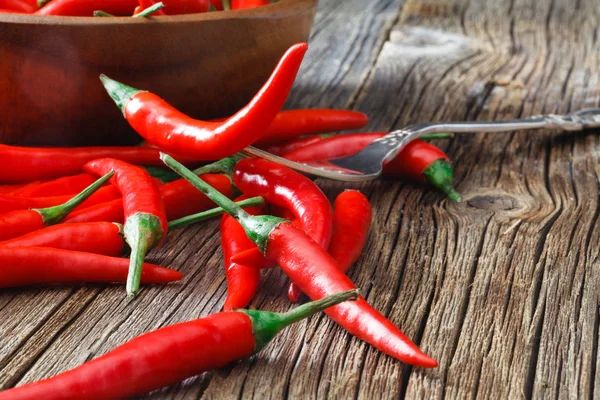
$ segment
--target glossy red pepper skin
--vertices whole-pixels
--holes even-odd
[[[171,15],[202,13],[209,12],[210,4],[209,0],[163,0],[165,7],[164,9],[166,14]]]
[[[1,214],[0,215],[0,240],[5,240],[17,237],[27,233],[41,229],[45,227],[42,217],[37,211],[31,210],[18,210]]]
[[[138,165],[145,165],[162,166],[159,156],[160,151],[154,148],[140,147],[90,147],[68,148],[34,148],[14,146],[0,144],[0,158],[4,166],[0,171],[0,183],[16,183],[52,179],[81,173],[83,165],[95,159],[111,157]]]
[[[12,195],[0,194],[0,213],[3,213],[20,210],[24,210],[32,208],[45,208],[55,206],[66,202],[73,197],[69,195],[65,196],[46,197],[36,198],[28,198]]]
[[[0,247],[45,247],[89,253],[97,254],[114,257],[120,256],[126,246],[122,234],[122,227],[118,224],[107,222],[95,222],[93,223],[86,223],[60,224],[33,231],[18,237],[0,242]]]
[[[26,197],[43,197],[65,195],[74,195],[93,183],[96,179],[93,175],[85,173],[81,174],[60,178],[50,181],[41,183],[37,185],[29,187],[20,191],[18,195]]]
[[[277,262],[285,273],[313,300],[322,298],[331,294],[355,288],[351,280],[340,270],[338,266],[328,253],[302,231],[296,228],[290,223],[280,223],[268,236],[267,257]],[[438,366],[436,361],[426,355],[394,325],[371,306],[361,297],[358,301],[344,303],[326,310],[327,315],[354,336],[369,343],[381,351],[405,363],[416,366],[431,368]]]
[[[37,181],[33,181],[35,182],[21,184],[5,185],[1,185],[0,188],[0,194],[18,195],[20,193],[32,187],[36,186],[43,182]]]
[[[212,208],[215,204],[208,199],[201,193],[185,180],[180,179],[163,185],[159,189],[164,202],[168,220],[173,220]],[[124,223],[123,201],[119,199],[108,202],[74,212],[65,218],[64,223],[85,222],[92,222],[103,221]],[[207,174],[201,176],[205,180],[220,192],[229,197],[233,197],[233,190],[230,179],[227,176],[219,174]]]
[[[57,284],[91,282],[124,282],[127,276],[128,266],[128,259],[109,257],[95,254],[40,247],[10,247],[0,247],[0,288],[16,287],[43,284]],[[142,283],[165,283],[180,280],[182,276],[179,272],[150,264],[143,264]]]
[[[128,122],[145,139],[163,149],[192,157],[197,160],[211,160],[223,158],[238,152],[252,143],[262,135],[283,105],[292,86],[307,48],[304,42],[290,48],[282,58],[269,79],[247,106],[223,122],[211,122],[196,120],[178,111],[157,95],[128,87],[106,77],[101,78],[108,92],[122,110]]]
[[[224,311],[230,311],[236,308],[245,308],[251,301],[255,295],[260,285],[260,268],[239,264],[230,260],[232,256],[242,251],[257,247],[247,236],[242,226],[232,217],[225,213],[220,222],[221,243],[224,259],[227,284],[227,297],[223,307]],[[250,207],[244,209],[252,215],[257,215],[264,214],[265,210],[261,207]],[[235,200],[237,201],[246,199],[249,196],[244,195]]]
[[[234,10],[253,8],[264,6],[270,4],[270,0],[231,0],[231,9]]]
[[[324,139],[319,136],[310,136],[305,138],[295,139],[266,146],[262,146],[262,149],[278,156],[283,157],[290,153],[295,151],[303,147],[317,143]]]
[[[36,8],[30,4],[24,1],[20,0],[0,0],[0,9],[8,11],[13,11],[19,13],[32,13],[36,11]]]
[[[372,209],[369,201],[361,192],[354,190],[346,190],[337,197],[334,204],[333,223],[333,230],[332,237],[328,252],[335,261],[341,271],[345,273],[359,258],[366,243],[368,233],[371,225],[372,217]]]
[[[133,15],[135,9],[138,5],[137,0],[53,0],[38,10],[35,14],[42,15],[71,16],[87,16],[92,17],[94,11],[101,10],[113,15],[125,16],[129,16]]]
[[[297,110],[288,110],[280,112],[256,144],[262,146],[297,138],[301,136],[310,135],[348,130],[358,129],[368,124],[368,116],[360,112],[345,110],[323,109],[299,109]]]
[[[261,159],[249,159],[239,161],[234,171],[234,184],[244,193],[251,196],[262,196],[267,202],[286,208],[293,213],[305,232],[322,247],[327,249],[331,238],[332,226],[332,208],[330,202],[318,186],[308,178],[284,166]],[[263,257],[257,248],[240,254],[236,257],[232,261],[248,264],[256,265],[256,259]],[[291,285],[291,291],[295,291],[294,285]],[[265,267],[270,266],[266,262]]]
[[[416,180],[420,182],[429,182],[446,193],[450,199],[460,202],[462,197],[453,189],[453,174],[448,155],[432,144],[420,139],[416,139],[410,142],[394,159],[384,166],[382,173],[386,176],[404,177]],[[364,133],[352,135],[341,135],[324,139],[319,142],[301,147],[285,155],[286,159],[299,162],[317,162],[323,160],[345,157],[356,153],[364,148],[374,140],[385,135],[387,133]]]

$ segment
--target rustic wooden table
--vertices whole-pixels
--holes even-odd
[[[292,327],[256,357],[151,394],[148,398],[314,398],[531,397],[599,397],[598,336],[599,250],[599,139],[593,132],[568,135],[547,131],[469,136],[438,142],[455,161],[457,184],[466,201],[455,205],[423,186],[387,180],[359,185],[344,185],[322,180],[318,182],[332,200],[345,186],[359,188],[370,197],[376,213],[365,253],[350,273],[365,297],[441,363],[435,370],[414,369],[393,360],[352,337],[322,315]],[[390,130],[416,121],[470,119],[503,119],[599,105],[600,67],[599,12],[597,0],[514,0],[510,1],[426,0],[322,0],[306,62],[289,105],[300,107],[346,107],[366,112],[371,116],[370,130]],[[145,288],[135,302],[126,301],[122,287],[87,286],[68,288],[3,291],[0,295],[0,387],[5,388],[55,374],[85,362],[144,332],[220,310],[226,290],[219,247],[218,221],[172,233],[165,246],[151,254],[152,261],[178,269],[187,276],[181,285]],[[289,309],[285,294],[287,280],[278,269],[264,273],[264,283],[252,307],[270,310]]]

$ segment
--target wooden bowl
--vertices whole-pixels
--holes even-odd
[[[134,87],[154,92],[184,112],[197,118],[211,118],[229,115],[248,101],[268,78],[279,59],[291,44],[308,40],[318,0],[282,0],[277,3],[255,9],[142,19],[133,18],[49,17],[0,13],[0,143],[25,145],[54,146],[134,143],[140,140],[103,89],[98,77],[102,73]]]

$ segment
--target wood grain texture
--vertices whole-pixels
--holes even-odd
[[[317,181],[331,200],[346,187],[360,188],[374,205],[374,224],[363,256],[349,272],[365,297],[441,363],[439,369],[425,370],[404,366],[345,333],[322,315],[288,329],[258,356],[144,396],[151,399],[324,398],[589,398],[600,396],[598,348],[599,239],[600,141],[593,131],[571,134],[542,131],[487,135],[462,135],[439,143],[455,162],[457,184],[466,201],[457,205],[422,186],[387,179],[353,186],[321,180]],[[424,120],[503,119],[600,105],[599,12],[596,0],[510,0],[496,1],[442,0],[376,0],[321,0],[309,53],[288,107],[346,106],[370,114],[372,130],[388,130]],[[158,327],[219,311],[226,293],[216,221],[172,233],[163,247],[152,252],[150,261],[174,267],[187,276],[181,284],[145,288],[136,302],[128,302],[121,287],[88,286],[73,288],[13,290],[0,293],[0,387],[10,387],[64,371],[105,352],[139,334]],[[278,269],[265,272],[260,292],[251,306],[276,311],[290,308],[285,296],[287,280]]]

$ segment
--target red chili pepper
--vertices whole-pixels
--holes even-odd
[[[60,222],[77,206],[81,203],[112,177],[113,173],[110,172],[85,189],[80,193],[63,204],[47,208],[20,210],[0,214],[0,240],[10,239]]]
[[[453,175],[448,156],[435,146],[422,140],[418,139],[411,142],[391,161],[384,167],[383,172],[385,176],[398,176],[407,177],[422,182],[428,182],[440,189],[452,200],[460,202],[461,198],[453,187]],[[331,137],[311,145],[307,145],[285,155],[284,157],[291,160],[301,162],[310,162],[345,157],[356,153],[364,148],[374,140],[385,135],[385,133],[367,133],[369,134],[342,135]]]
[[[0,288],[16,287],[43,284],[56,284],[90,282],[124,282],[127,276],[128,259],[116,258],[95,254],[40,247],[0,247]],[[182,276],[180,272],[145,263],[142,269],[142,283],[165,283],[180,280]]]
[[[0,0],[0,8],[7,11],[11,11],[23,13],[32,13],[36,11],[36,7],[24,1],[20,0]]]
[[[0,188],[0,194],[4,194],[17,195],[23,191],[27,190],[32,187],[39,185],[39,184],[43,182],[37,181],[33,181],[35,182],[21,184],[5,185],[1,185]]]
[[[154,148],[136,147],[91,147],[69,148],[35,148],[12,146],[0,144],[0,159],[3,167],[0,171],[0,183],[9,183],[30,182],[36,180],[44,180],[57,178],[80,173],[84,164],[95,159],[110,157],[139,165],[162,165],[159,158],[160,151]]]
[[[262,148],[266,151],[279,156],[282,157],[296,150],[309,145],[317,143],[325,139],[319,136],[308,136],[310,137],[296,139],[289,141],[282,142],[267,146]]]
[[[275,118],[267,130],[255,144],[262,146],[297,138],[301,136],[340,131],[357,129],[365,126],[368,122],[368,116],[360,112],[345,110],[323,109],[300,109],[296,110],[288,110],[280,112]]]
[[[214,160],[236,153],[251,144],[263,134],[283,105],[292,86],[307,48],[304,42],[290,48],[283,57],[268,81],[249,104],[224,122],[211,122],[195,120],[175,109],[156,95],[126,86],[103,75],[101,79],[107,91],[122,111],[130,124],[140,135],[160,148],[180,154],[189,155],[198,160]]]
[[[19,195],[25,197],[42,197],[66,195],[72,195],[79,192],[93,183],[96,179],[93,175],[85,173],[60,178],[46,182],[24,189],[19,192]]]
[[[243,228],[235,219],[227,214],[222,217],[220,226],[221,240],[221,244],[223,252],[227,285],[227,296],[223,308],[226,312],[236,308],[243,308],[248,305],[258,290],[260,283],[260,268],[236,263],[231,261],[231,257],[241,251],[248,250],[257,246],[247,237]],[[252,207],[244,209],[251,215],[259,215],[265,213],[264,207]],[[237,200],[243,200],[248,197],[245,195],[238,198]]]
[[[345,273],[359,258],[365,245],[372,218],[372,213],[371,206],[368,199],[360,192],[355,190],[346,190],[337,197],[334,204],[333,223],[333,231],[331,243],[329,247],[328,252],[336,262],[340,270]]]
[[[140,336],[103,355],[76,368],[51,378],[17,387],[0,393],[0,400],[37,400],[45,398],[61,399],[99,399],[128,398],[170,385],[212,369],[221,368],[235,361],[249,357],[263,349],[277,334],[290,325],[337,304],[358,297],[355,290],[334,295],[320,301],[306,304],[284,314],[250,310],[239,310],[214,314],[203,318],[168,326]]]
[[[146,253],[152,248],[163,241],[168,231],[168,225],[164,202],[157,186],[150,175],[144,169],[116,159],[105,158],[92,161],[83,166],[85,171],[99,175],[111,170],[115,170],[115,175],[112,181],[122,194],[125,220],[124,231],[125,238],[132,250],[130,258],[131,262],[126,288],[129,296],[134,297],[139,289],[141,269]]]
[[[167,165],[191,182],[192,184],[238,220],[244,228],[249,238],[255,242],[268,258],[279,263],[284,272],[312,299],[322,298],[330,294],[356,288],[351,280],[342,272],[328,253],[305,233],[287,221],[271,216],[251,216],[230,200],[220,194],[168,155],[162,154],[161,157]],[[381,351],[403,362],[420,367],[436,367],[437,362],[423,353],[394,325],[369,305],[362,297],[356,303],[339,305],[330,309],[326,313],[335,321],[355,336],[369,343]]]
[[[264,6],[270,4],[270,0],[231,0],[231,9],[234,10],[253,8]]]
[[[209,0],[162,0],[165,5],[164,9],[167,15],[172,15],[202,13],[209,12],[210,4]]]
[[[125,246],[122,234],[122,225],[108,222],[95,222],[93,223],[87,223],[59,224],[42,229],[8,240],[0,242],[0,247],[4,246],[11,247],[45,247],[90,253],[116,257],[121,255]]]
[[[42,15],[77,16],[93,16],[94,11],[99,10],[115,15],[126,16],[131,16],[138,4],[137,0],[52,0],[37,11],[35,14]]]
[[[316,184],[304,176],[284,166],[261,159],[249,159],[239,161],[234,172],[234,183],[243,193],[253,196],[262,196],[268,202],[288,209],[295,215],[304,231],[326,250],[331,239],[332,221],[332,209],[328,199]],[[265,258],[257,247],[240,253],[233,257],[232,261],[246,265],[260,265],[260,260]],[[288,293],[293,293],[297,290],[292,283]],[[263,262],[264,266],[270,265]]]

